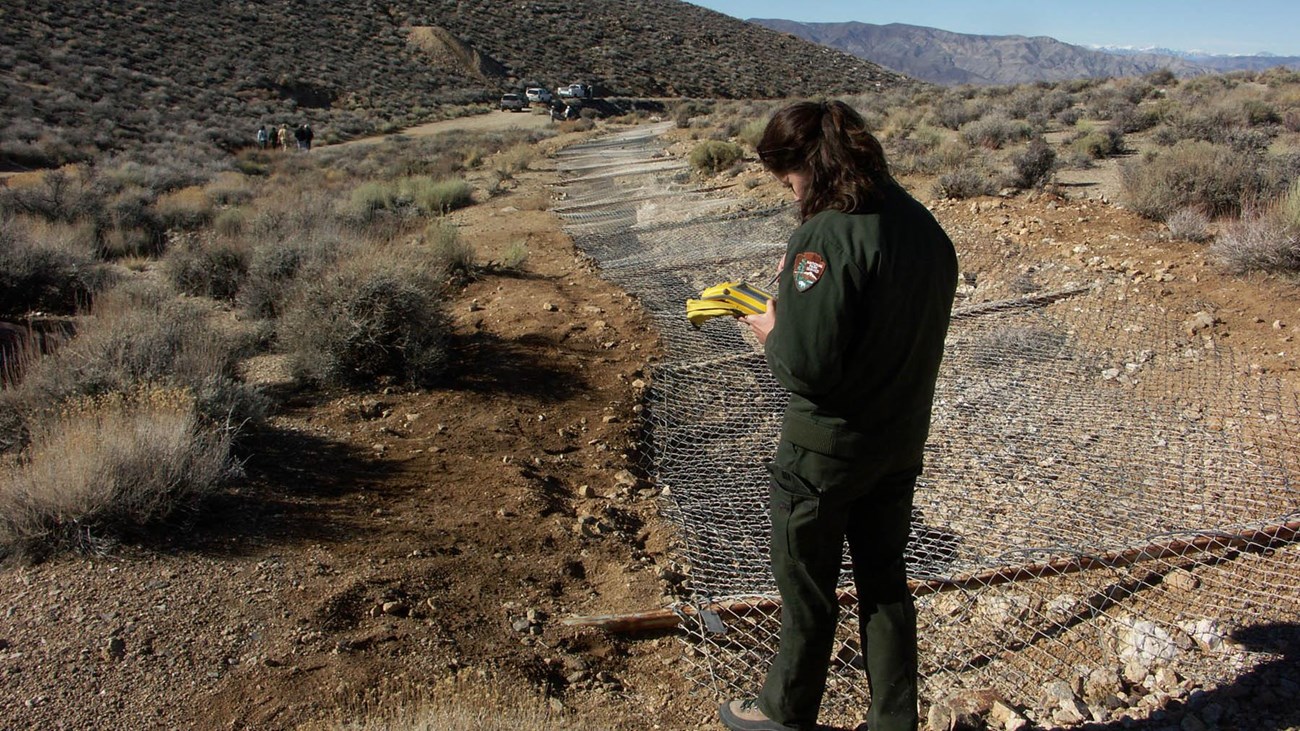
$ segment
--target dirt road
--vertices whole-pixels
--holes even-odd
[[[495,111],[433,122],[405,129],[393,135],[380,135],[356,139],[341,144],[349,145],[370,144],[382,141],[397,134],[415,137],[430,136],[455,131],[470,131],[474,132],[499,131],[510,129],[544,129],[553,124],[548,113],[539,108],[534,108],[525,113]]]

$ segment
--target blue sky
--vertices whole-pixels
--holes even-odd
[[[688,0],[695,4],[740,18],[779,18],[804,22],[833,22],[902,23],[932,27],[955,32],[994,35],[1044,35],[1077,45],[1150,46],[1244,55],[1263,52],[1300,57],[1300,3],[1295,0],[1182,0],[1097,0],[1065,2],[1061,0],[911,0],[884,2],[837,0]]]

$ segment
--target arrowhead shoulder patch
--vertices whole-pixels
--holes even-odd
[[[792,268],[793,280],[797,291],[802,292],[806,291],[817,283],[826,269],[826,261],[821,255],[815,252],[801,252],[795,256]]]

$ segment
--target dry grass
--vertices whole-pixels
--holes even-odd
[[[1239,219],[1226,223],[1210,248],[1210,253],[1223,263],[1233,273],[1242,273],[1254,270],[1291,273],[1300,272],[1300,180],[1290,186],[1287,194],[1262,209],[1246,211]]]
[[[1171,236],[1175,239],[1198,243],[1208,240],[1210,236],[1210,220],[1203,212],[1194,207],[1184,207],[1173,212],[1165,221]]]
[[[70,314],[79,306],[87,303],[91,295],[110,279],[109,271],[97,263],[93,256],[93,235],[82,225],[13,218],[0,213],[0,315],[19,315],[34,310]]]
[[[166,519],[211,493],[236,467],[230,455],[231,433],[201,427],[193,395],[182,389],[143,387],[128,392],[71,400],[33,429],[26,461],[0,474],[0,554],[37,555],[61,546],[94,551]]]
[[[210,223],[215,213],[215,205],[205,189],[199,186],[192,186],[164,194],[158,198],[154,206],[158,218],[165,228],[190,231],[201,228]]]
[[[349,718],[324,726],[314,731],[562,731],[593,728],[588,724],[565,718],[551,710],[548,703],[541,697],[524,693],[517,688],[492,687],[455,681],[446,681],[433,690],[419,693],[423,698],[412,702],[380,704],[378,710],[366,709]]]
[[[1212,216],[1235,215],[1243,208],[1267,195],[1273,184],[1267,176],[1266,161],[1239,154],[1228,147],[1201,141],[1182,141],[1170,148],[1124,166],[1122,183],[1130,208],[1147,217],[1162,220],[1180,208],[1195,206]]]
[[[130,393],[144,386],[163,386],[185,389],[195,397],[197,413],[208,423],[220,429],[260,419],[266,405],[256,391],[234,378],[239,345],[210,325],[210,309],[195,300],[178,300],[170,292],[146,285],[127,283],[105,293],[96,302],[82,331],[56,352],[41,359],[28,370],[19,386],[6,393],[6,407],[20,413],[27,434],[36,434],[42,427],[43,420],[65,403],[84,398]]]
[[[509,178],[528,169],[537,156],[536,148],[533,144],[520,143],[504,149],[493,158],[492,168],[498,175],[504,178]]]

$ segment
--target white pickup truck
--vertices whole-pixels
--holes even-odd
[[[557,87],[557,96],[561,98],[586,98],[590,96],[590,87],[584,84],[576,83],[565,86]]]

